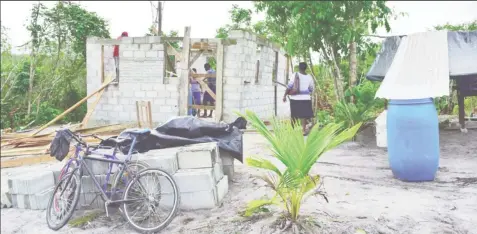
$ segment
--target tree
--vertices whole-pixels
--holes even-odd
[[[68,108],[86,95],[86,39],[91,36],[109,38],[108,26],[105,20],[93,12],[87,11],[78,4],[60,1],[50,8],[45,7],[42,3],[34,4],[26,28],[30,34],[30,41],[24,45],[30,49],[30,55],[12,55],[8,52],[2,53],[2,116],[2,123],[5,121],[11,125],[15,126],[35,120],[37,124],[48,121],[64,109]],[[65,118],[75,121],[81,120],[86,110],[86,103]],[[7,117],[10,110],[17,110],[12,118]]]
[[[323,62],[330,65],[334,74],[334,84],[337,96],[339,100],[344,100],[344,82],[342,69],[339,64],[342,58],[350,54],[349,48],[351,47],[351,58],[353,65],[351,65],[354,80],[347,82],[350,83],[355,82],[356,72],[356,56],[359,44],[364,40],[363,35],[375,32],[378,27],[383,26],[389,31],[389,25],[388,20],[394,13],[386,6],[384,1],[319,1],[315,2],[295,1],[282,2],[264,1],[258,1],[254,3],[258,11],[267,12],[266,21],[270,26],[285,25],[287,37],[285,41],[286,43],[287,52],[294,54],[299,51],[305,51],[309,48],[316,52],[319,52],[322,57]]]

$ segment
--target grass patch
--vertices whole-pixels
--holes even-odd
[[[100,216],[103,212],[98,210],[96,210],[78,217],[70,220],[68,223],[70,227],[79,228],[81,228],[85,226]]]

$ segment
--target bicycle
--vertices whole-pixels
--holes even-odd
[[[128,174],[113,173],[113,169],[114,163],[110,162],[108,166],[108,170],[106,174],[106,178],[103,186],[103,190],[106,190],[108,188],[110,176],[113,174],[114,175],[113,184],[118,185],[119,180],[123,178],[122,182],[123,188],[115,188],[119,190],[115,193],[124,192],[120,190],[127,186],[127,180]],[[100,145],[92,146],[94,145],[89,145],[91,149],[97,150],[100,149],[114,149],[112,154],[101,153],[96,151],[89,151],[96,156],[101,156],[106,159],[116,160],[120,160],[117,156],[119,149],[119,144],[128,139],[122,139],[115,139],[116,147],[105,147]],[[60,172],[58,179],[59,182],[64,175],[72,170],[77,166],[78,166],[76,158],[70,158]],[[137,168],[133,171],[140,171],[146,169],[150,167],[147,163],[137,160],[133,163],[129,160],[126,166],[132,171],[133,166]],[[77,135],[80,139],[82,138],[91,137],[103,141],[105,140],[94,134],[87,135]],[[95,201],[97,197],[95,197],[90,204],[91,204]],[[131,152],[127,154],[130,155],[135,152]],[[119,170],[122,166],[124,165],[119,165]],[[110,195],[109,191],[105,194]]]
[[[46,222],[51,230],[58,230],[65,226],[73,214],[79,200],[81,189],[81,179],[85,170],[92,180],[95,187],[99,190],[101,199],[103,199],[107,217],[109,217],[108,206],[112,204],[118,204],[122,205],[121,212],[123,216],[134,229],[140,232],[157,232],[165,228],[174,218],[179,208],[180,200],[178,186],[170,174],[158,168],[148,168],[138,171],[130,170],[128,166],[138,137],[144,137],[151,133],[149,129],[136,129],[124,131],[132,137],[132,142],[127,156],[124,161],[114,159],[94,157],[89,156],[94,152],[90,148],[97,149],[99,146],[90,146],[82,140],[80,135],[77,135],[67,129],[62,131],[76,141],[74,156],[70,159],[69,163],[75,162],[76,165],[70,170],[66,169],[61,177],[50,198],[47,208]],[[127,173],[131,179],[127,183],[121,200],[114,200],[115,194],[122,191],[115,189],[118,185],[119,179],[115,180],[110,191],[102,187],[84,160],[90,160],[120,165],[117,178],[122,178],[123,173]],[[161,191],[162,185],[160,185],[167,180],[171,184],[172,204],[172,211],[166,216],[165,220],[159,223],[155,222],[152,227],[146,227],[142,226],[143,222],[152,218],[156,214],[159,207],[159,202],[162,197]],[[145,186],[143,179],[151,174],[155,183]],[[141,216],[137,217],[134,215],[146,206],[146,210]],[[152,189],[138,198],[132,198],[138,193],[144,192]],[[128,207],[136,203],[140,203],[140,207]],[[118,146],[125,139],[115,140]],[[60,220],[54,221],[54,217]]]

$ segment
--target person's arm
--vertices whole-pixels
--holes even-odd
[[[308,89],[310,93],[310,94],[314,92],[315,86],[313,77],[311,75],[310,83]]]
[[[295,79],[293,77],[293,79],[290,80],[288,84],[283,97],[283,101],[285,102],[286,100],[286,96],[289,95],[289,91],[293,88],[294,82]],[[295,77],[297,75],[293,76]]]

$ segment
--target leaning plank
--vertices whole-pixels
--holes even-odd
[[[205,89],[206,92],[209,93],[210,96],[215,100],[216,100],[216,96],[215,94],[209,87],[206,83],[201,80],[197,80],[203,89]]]
[[[190,75],[194,78],[216,78],[216,74],[192,74]]]
[[[87,126],[87,124],[91,116],[95,109],[95,108],[101,99],[102,96],[105,90],[103,89],[97,94],[97,98],[93,104],[92,104],[91,108],[87,113],[83,119],[81,125],[81,127]]]
[[[83,103],[91,97],[95,95],[97,93],[106,88],[112,81],[113,80],[111,80],[106,83],[102,85],[99,89],[87,96],[65,111],[43,126],[41,127],[32,134],[32,136],[34,136],[43,130],[56,122],[60,119],[64,117],[64,116],[72,111]]]

